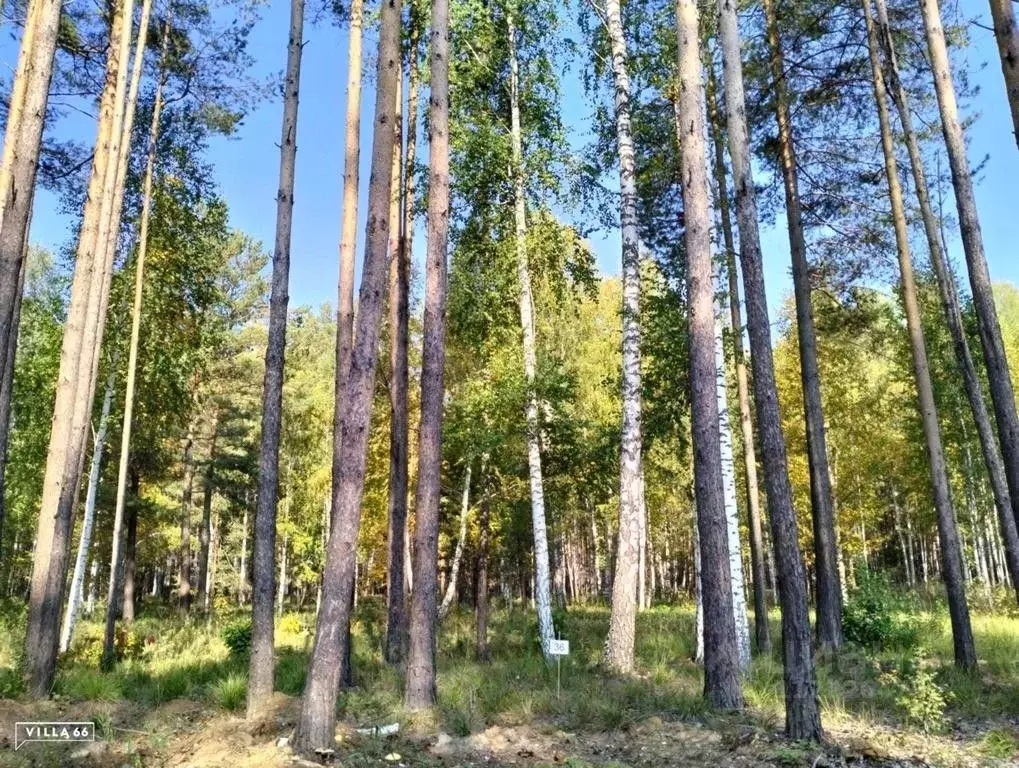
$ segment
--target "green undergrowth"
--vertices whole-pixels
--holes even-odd
[[[438,705],[436,728],[463,737],[493,725],[512,726],[542,722],[572,732],[626,730],[649,719],[713,721],[702,697],[702,670],[691,660],[694,624],[691,606],[659,606],[643,612],[637,618],[636,667],[633,676],[613,677],[600,665],[609,612],[604,606],[573,607],[555,616],[556,631],[571,642],[571,653],[557,664],[546,664],[539,649],[535,616],[525,609],[493,611],[490,621],[490,663],[475,660],[473,614],[453,611],[442,624],[438,648]],[[952,643],[947,616],[935,605],[902,601],[888,607],[893,616],[876,624],[879,634],[891,625],[893,641],[853,642],[836,655],[817,662],[819,691],[826,727],[865,731],[872,725],[917,735],[969,726],[982,754],[994,757],[1019,753],[1019,735],[1006,722],[1019,711],[1019,617],[974,612],[973,623],[980,665],[976,672],[962,672],[952,665]],[[80,622],[70,651],[60,659],[54,693],[63,700],[101,704],[128,701],[149,710],[175,699],[191,699],[215,710],[244,710],[248,653],[245,613],[227,612],[210,621],[199,615],[186,619],[172,612],[144,615],[122,634],[119,663],[110,672],[99,669],[102,627],[93,619]],[[339,695],[339,717],[359,727],[409,720],[402,707],[401,671],[383,662],[380,651],[386,623],[380,601],[364,600],[352,628],[354,685]],[[784,701],[779,615],[770,615],[774,652],[755,656],[743,684],[749,712],[743,719],[757,729],[782,730]],[[289,613],[277,621],[277,690],[295,698],[302,692],[312,640],[313,615]],[[7,608],[0,615],[0,698],[20,698],[21,614]]]

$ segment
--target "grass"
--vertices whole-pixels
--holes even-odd
[[[692,662],[693,612],[689,606],[659,606],[638,615],[635,675],[624,678],[609,676],[599,664],[609,616],[606,607],[576,607],[556,615],[557,630],[571,641],[571,654],[558,667],[546,665],[539,650],[535,617],[527,610],[494,611],[490,620],[491,663],[475,662],[473,615],[453,612],[443,622],[437,650],[439,703],[435,726],[455,736],[465,736],[493,725],[511,726],[541,722],[572,732],[607,732],[625,730],[653,718],[703,721],[725,727],[703,704],[701,669]],[[248,659],[232,655],[220,636],[222,627],[244,617],[236,614],[217,618],[211,625],[198,618],[186,622],[175,616],[144,615],[134,626],[141,650],[109,672],[99,672],[91,644],[98,640],[98,625],[82,621],[71,652],[60,660],[55,692],[69,701],[107,703],[126,700],[149,710],[175,699],[189,699],[230,712],[244,708]],[[974,750],[987,758],[1008,759],[1019,753],[1019,732],[1007,722],[1019,711],[1019,616],[973,612],[973,627],[981,666],[975,674],[961,672],[952,665],[952,642],[947,618],[935,603],[903,608],[918,625],[926,653],[923,663],[939,686],[950,694],[946,713],[950,727],[966,722]],[[926,737],[902,704],[902,688],[888,683],[908,667],[910,650],[898,648],[866,653],[851,646],[837,656],[818,662],[817,671],[823,719],[828,730],[866,734],[881,729],[903,736]],[[342,692],[338,704],[340,717],[359,727],[411,720],[402,707],[402,673],[383,662],[380,651],[385,618],[379,601],[364,600],[352,629],[355,686]],[[781,731],[784,708],[779,615],[771,614],[775,652],[755,657],[744,681],[749,712],[738,721],[755,728]],[[276,690],[298,697],[304,686],[314,616],[287,615],[277,629]],[[18,614],[1,613],[0,628],[9,628],[0,641],[0,698],[20,696]],[[794,765],[802,749],[789,744],[771,758]]]

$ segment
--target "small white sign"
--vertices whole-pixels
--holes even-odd
[[[570,652],[569,640],[553,639],[550,643],[549,653],[553,656],[568,656]]]

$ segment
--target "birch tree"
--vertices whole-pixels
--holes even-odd
[[[551,608],[549,555],[540,438],[538,397],[534,387],[537,368],[533,294],[526,239],[527,230],[522,141],[519,98],[519,77],[517,54],[517,32],[511,10],[507,15],[507,26],[509,50],[512,169],[514,197],[514,235],[519,293],[518,297],[522,338],[524,376],[527,388],[526,415],[527,447],[535,562],[534,583],[534,597],[538,620],[539,638],[543,655],[547,661],[551,660],[550,647],[554,632]]]
[[[634,145],[631,128],[630,99],[630,83],[620,4],[617,0],[606,0],[604,19],[610,42],[614,92],[616,143],[619,160],[623,300],[622,313],[622,415],[620,461],[620,498],[617,555],[613,581],[610,625],[604,652],[607,667],[619,672],[630,672],[633,667],[636,603],[639,592],[643,596],[643,580],[640,565],[643,554],[644,503],[642,457],[640,341],[640,263]]]
[[[716,394],[719,419],[719,434],[724,505],[730,578],[730,588],[733,607],[733,615],[740,668],[745,671],[750,667],[750,641],[739,527],[739,514],[736,493],[736,481],[731,428],[729,415],[724,346],[721,321],[716,321],[714,339],[716,374]]]

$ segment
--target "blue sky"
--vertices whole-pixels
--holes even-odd
[[[327,21],[311,24],[306,22],[300,101],[291,277],[291,305],[335,302],[340,213],[347,34]],[[981,90],[971,105],[980,112],[969,133],[972,161],[990,156],[976,190],[991,278],[1019,283],[1019,215],[1014,188],[1019,175],[1019,151],[1015,146],[993,34],[987,29],[972,27],[973,45],[966,57],[973,84]],[[232,225],[253,235],[270,247],[273,240],[279,156],[278,144],[282,106],[279,98],[265,101],[245,119],[234,138],[213,140],[210,155],[218,185],[229,206]],[[257,60],[255,75],[268,76],[282,72],[285,65],[289,4],[286,0],[270,0],[253,32],[250,49]],[[788,246],[782,217],[762,232],[769,303],[773,313],[790,289]],[[58,212],[56,201],[50,194],[38,195],[31,236],[33,242],[55,249],[70,238],[69,220]],[[586,143],[591,109],[585,102],[577,70],[563,76],[564,108],[574,147]],[[609,232],[592,240],[600,269],[607,274],[619,273],[619,233]],[[86,142],[94,139],[94,122],[81,115],[62,121],[58,130]],[[374,105],[373,75],[366,80],[363,96],[362,137],[368,137]],[[990,26],[987,3],[983,0],[961,0],[962,12]],[[0,66],[13,70],[17,45],[7,35],[0,45]],[[365,190],[369,172],[370,148],[363,147],[361,162],[362,198],[359,236],[362,240]],[[420,220],[414,255],[419,263],[425,241]],[[377,39],[370,31],[365,38],[365,56],[373,56]],[[949,247],[958,265],[963,261],[957,239],[953,237]]]

